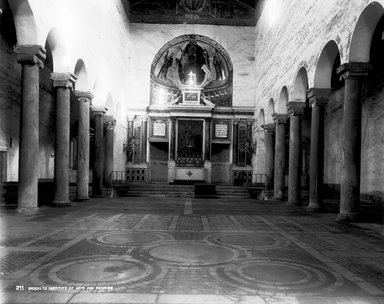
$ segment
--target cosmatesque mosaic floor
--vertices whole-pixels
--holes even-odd
[[[1,226],[1,258],[0,265],[1,303],[156,303],[193,304],[326,303],[384,303],[384,236],[378,230],[356,226],[336,223],[334,213],[307,213],[304,207],[288,206],[282,202],[245,199],[237,200],[151,197],[142,198],[93,199],[85,203],[74,203],[71,207],[57,209],[44,206],[36,215],[21,215],[14,210],[2,209],[0,214]]]

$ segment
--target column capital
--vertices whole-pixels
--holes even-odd
[[[70,73],[51,73],[51,78],[53,81],[53,85],[56,89],[57,87],[62,88],[66,88],[73,89],[75,83],[77,79],[77,78],[74,74]]]
[[[21,64],[32,64],[36,65],[41,68],[45,67],[44,66],[44,62],[46,58],[46,52],[44,48],[42,46],[38,45],[17,45],[14,47],[14,51],[17,55],[17,62]]]
[[[104,116],[104,115],[107,111],[108,109],[104,106],[93,106],[92,109],[93,114],[97,116]]]
[[[363,77],[367,77],[371,69],[371,65],[370,63],[360,62],[348,62],[350,63],[345,63],[341,65],[341,66],[337,68],[337,74],[339,75],[340,79],[359,78]]]
[[[94,97],[94,96],[91,92],[87,91],[74,91],[75,96],[80,100],[85,101],[83,102],[88,102],[92,103],[91,102]]]
[[[275,132],[275,124],[273,123],[268,123],[270,124],[265,124],[261,126],[264,130],[266,134],[274,134]]]
[[[309,100],[309,104],[312,106],[323,106],[327,104],[329,100],[329,97],[331,93],[331,89],[321,88],[310,88],[307,92],[307,97]]]
[[[281,124],[286,124],[288,119],[288,114],[278,114],[276,113],[272,115],[275,123],[276,125]]]
[[[306,106],[305,102],[290,101],[289,103],[288,101],[287,111],[288,109],[288,114],[289,116],[293,116],[302,115],[304,111],[305,106]]]
[[[104,126],[106,130],[114,130],[114,129],[116,125],[116,120],[112,117],[114,116],[108,115],[110,116],[105,116],[104,119]]]

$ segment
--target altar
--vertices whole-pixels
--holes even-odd
[[[132,146],[132,153],[127,156],[127,169],[131,172],[140,172],[140,176],[130,175],[133,181],[173,183],[198,183],[233,184],[234,174],[240,170],[252,173],[252,164],[253,144],[252,140],[253,108],[232,107],[232,88],[233,68],[228,54],[218,43],[206,37],[197,35],[184,35],[173,40],[160,49],[153,62],[151,69],[151,88],[150,104],[144,113],[137,113],[129,119],[128,136]]]

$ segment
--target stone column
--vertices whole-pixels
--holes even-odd
[[[76,91],[75,94],[78,98],[79,104],[78,133],[78,146],[77,169],[77,189],[76,200],[78,201],[89,200],[89,166],[90,144],[90,106],[93,96],[90,92],[84,92]]]
[[[342,143],[341,175],[340,196],[340,212],[336,221],[355,221],[357,217],[358,213],[360,198],[360,175],[361,153],[361,113],[363,98],[363,80],[368,74],[369,68],[369,64],[363,63],[347,63],[338,68],[338,72],[345,80],[345,87],[342,132],[343,136]]]
[[[17,61],[21,64],[22,68],[21,96],[20,111],[20,134],[19,139],[20,143],[19,150],[19,174],[18,197],[18,212],[36,212],[38,209],[38,193],[39,151],[39,68],[43,68],[45,57],[45,51],[40,45],[21,45],[14,48],[17,55]]]
[[[105,107],[100,106],[96,106],[92,109],[95,118],[94,139],[95,158],[94,160],[93,167],[92,190],[92,197],[100,197],[98,198],[104,197],[103,192],[103,186],[104,152],[104,115],[107,110]]]
[[[238,164],[238,135],[239,121],[238,119],[234,119],[233,126],[233,165],[237,166]]]
[[[288,111],[290,119],[289,149],[289,155],[288,188],[288,204],[297,205],[301,205],[301,150],[300,146],[301,136],[301,118],[305,104],[304,102],[288,102]]]
[[[113,164],[114,148],[114,129],[116,124],[116,120],[111,116],[105,116],[104,120],[105,130],[105,155],[104,178],[104,183],[106,187],[111,187],[112,185]]]
[[[285,158],[286,154],[285,147],[285,128],[288,117],[288,114],[274,114],[273,117],[276,125],[275,146],[275,154],[274,177],[274,199],[284,200],[285,180]]]
[[[210,161],[211,159],[211,128],[212,118],[206,118],[205,121],[205,157],[204,157],[206,161]]]
[[[69,197],[69,161],[70,139],[70,93],[76,80],[76,77],[70,73],[52,73],[51,78],[53,81],[53,85],[56,89],[56,123],[55,146],[54,173],[55,195],[53,203],[53,206],[60,207],[70,206]]]
[[[175,149],[176,149],[175,145],[176,141],[176,119],[175,117],[171,117],[170,120],[170,147],[169,156],[170,160],[175,160],[176,155],[175,157],[176,152]]]
[[[308,95],[309,102],[312,108],[311,123],[311,136],[310,159],[310,179],[309,202],[308,210],[315,211],[323,209],[323,190],[324,168],[324,109],[329,97],[330,89],[317,89],[313,88],[308,91]]]
[[[147,122],[144,117],[144,119],[142,122],[142,135],[141,148],[142,146],[141,155],[141,163],[146,163],[147,149]]]
[[[269,192],[273,190],[274,180],[274,173],[275,151],[275,124],[270,123],[272,124],[266,124],[262,126],[265,132],[264,139],[265,137],[265,148],[266,146],[265,155],[265,172],[267,177],[266,184],[266,188]]]

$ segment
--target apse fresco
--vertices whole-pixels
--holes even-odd
[[[232,63],[227,53],[218,43],[207,37],[196,35],[185,35],[174,39],[168,43],[159,51],[154,60],[151,69],[151,104],[162,104],[164,105],[177,103],[180,98],[180,88],[190,85],[197,85],[203,88],[203,97],[217,105],[228,106],[232,106]]]

